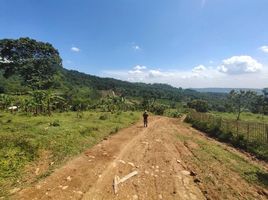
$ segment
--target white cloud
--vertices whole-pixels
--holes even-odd
[[[256,61],[252,58],[248,56],[245,57],[233,57],[222,61],[221,68],[214,66],[209,66],[199,65],[194,67],[190,69],[176,69],[170,70],[160,69],[155,67],[151,67],[140,65],[136,65],[130,70],[125,70],[103,71],[102,76],[116,78],[121,80],[125,80],[133,82],[158,83],[166,83],[172,85],[176,87],[191,88],[210,87],[230,87],[243,88],[247,87],[252,88],[263,88],[268,86],[268,66],[264,66]],[[234,72],[233,68],[237,68],[237,64],[240,72],[244,73],[232,73]],[[252,72],[257,72],[259,69],[261,65],[261,73],[249,73]],[[240,64],[244,66],[240,68]]]
[[[268,46],[263,46],[259,48],[260,50],[266,53],[268,53]]]
[[[148,68],[146,66],[138,65],[137,65],[133,68],[136,70],[143,70]]]
[[[142,71],[137,69],[138,70],[129,70],[128,73],[131,74],[142,74],[143,72]]]
[[[218,70],[223,73],[232,74],[237,74],[254,73],[260,71],[263,67],[263,65],[254,59],[250,56],[233,56],[233,57],[226,59],[222,61],[222,65],[218,66]]]
[[[159,70],[149,70],[148,75],[149,78],[155,78],[166,77],[174,75],[172,74],[167,72],[163,72]]]
[[[140,50],[141,49],[140,46],[136,45],[135,44],[132,48],[135,50]]]
[[[135,51],[139,51],[143,49],[139,46],[141,45],[139,45],[134,42],[131,43],[131,48]]]
[[[203,65],[199,65],[195,67],[192,69],[193,74],[194,73],[199,73],[206,70],[207,68]]]
[[[72,46],[71,51],[76,52],[80,52],[80,49],[77,47],[73,47]]]
[[[147,67],[142,65],[137,65],[133,67],[133,70],[129,70],[128,73],[131,74],[142,74],[143,72],[143,70],[147,69]]]

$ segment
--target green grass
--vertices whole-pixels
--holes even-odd
[[[242,112],[240,118],[240,120],[244,121],[257,122],[264,123],[268,123],[268,116],[266,115],[256,114],[248,112]],[[219,112],[215,112],[211,113],[213,114],[220,117],[227,119],[236,120],[237,116],[235,113]]]
[[[0,169],[0,197],[3,195],[7,195],[10,188],[18,185],[17,180],[20,180],[24,176],[25,166],[37,162],[42,152],[49,152],[51,161],[55,162],[56,165],[61,163],[67,158],[78,154],[87,148],[90,147],[99,142],[105,137],[116,132],[121,128],[126,127],[135,122],[139,119],[139,113],[135,112],[106,113],[100,112],[86,112],[78,114],[74,112],[69,112],[65,113],[56,113],[50,117],[44,116],[30,117],[20,113],[14,115],[7,113],[0,113]]]
[[[177,109],[167,109],[165,110],[163,115],[168,117],[177,118],[181,117],[182,115],[182,113]]]
[[[208,118],[208,115],[203,113],[195,113],[195,114],[187,116],[186,121],[187,122],[191,123],[193,127],[204,132],[209,136],[217,139],[222,142],[226,142],[232,144],[233,146],[244,150],[255,155],[256,157],[265,161],[268,161],[268,144],[265,137],[266,135],[265,129],[261,129],[253,123],[253,125],[246,125],[242,121],[237,123],[241,124],[238,126],[236,121],[231,120],[228,126],[225,122],[219,118],[213,117]],[[237,130],[236,126],[240,128],[237,135]],[[260,127],[263,128],[263,126]]]
[[[199,158],[194,160],[199,167],[203,167],[206,172],[208,166],[215,166],[212,164],[220,161],[222,166],[222,171],[225,167],[239,174],[243,178],[250,183],[254,183],[259,185],[263,187],[268,187],[268,173],[261,167],[256,165],[249,162],[244,158],[238,154],[224,149],[222,146],[214,144],[212,142],[192,136],[186,136],[181,134],[176,136],[183,142],[189,141],[198,144],[198,148],[193,148],[192,150],[195,155]]]

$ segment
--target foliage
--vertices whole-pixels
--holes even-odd
[[[39,42],[35,40],[28,38],[22,38],[18,39],[4,39],[0,40],[0,69],[3,70],[3,77],[7,78],[15,74],[23,78],[24,83],[34,89],[46,89],[50,87],[53,80],[53,76],[56,72],[61,66],[61,59],[58,52],[51,44],[47,43]]]
[[[55,120],[48,125],[52,126],[56,127],[61,125],[60,124],[59,120]]]
[[[0,107],[2,110],[7,109],[8,106],[10,106],[13,100],[12,99],[9,95],[1,94],[0,95]]]
[[[245,111],[248,107],[249,108],[252,103],[253,101],[254,103],[254,98],[256,98],[257,94],[254,92],[250,91],[246,91],[242,90],[238,91],[232,90],[229,94],[228,99],[232,109],[233,109],[233,112],[237,113],[237,120],[240,120],[240,116],[241,112]]]
[[[117,110],[123,110],[148,109],[158,100],[168,101],[168,106],[175,107],[177,102],[187,102],[196,99],[201,99],[209,101],[210,108],[218,110],[217,105],[221,105],[226,95],[222,94],[201,93],[188,89],[176,88],[166,84],[156,84],[132,83],[111,78],[102,78],[82,73],[72,70],[68,70],[61,67],[61,59],[57,50],[51,44],[37,41],[29,38],[21,38],[19,39],[6,39],[0,40],[0,92],[7,94],[20,94],[27,95],[31,89],[38,90],[45,90],[49,88],[55,93],[60,93],[65,100],[62,110],[67,108],[75,111],[93,109],[97,107],[105,111],[113,112]],[[166,103],[160,103],[152,109],[157,113],[162,113],[162,108]],[[101,95],[101,91],[113,91],[115,96],[106,97]],[[32,107],[36,107],[32,102],[26,102]],[[129,101],[136,98],[138,102],[132,103]],[[47,108],[47,113],[51,112]]]
[[[174,118],[178,118],[182,117],[182,114],[179,110],[175,109],[166,109],[164,113],[164,115],[170,117]]]
[[[208,105],[207,101],[203,100],[202,100],[196,99],[198,100],[193,100],[190,102],[188,102],[187,106],[190,108],[192,108],[199,112],[207,112],[208,110]]]

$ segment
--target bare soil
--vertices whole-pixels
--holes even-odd
[[[199,139],[221,147],[246,158],[250,162],[255,162],[240,152],[216,141],[208,138],[200,132],[193,129],[178,119],[174,119],[163,117],[151,117],[149,123],[149,127],[144,128],[140,122],[113,135],[87,151],[83,154],[66,163],[66,165],[56,170],[49,176],[41,180],[37,183],[16,193],[12,198],[15,199],[54,199],[61,200],[70,199],[107,200],[111,199],[120,200],[134,199],[145,200],[154,200],[161,199],[165,200],[174,199],[196,200],[209,199],[268,199],[267,194],[267,188],[256,185],[248,182],[236,172],[223,164],[221,158],[214,158],[213,162],[203,162],[195,152],[200,148],[199,144],[194,141],[183,141],[178,138],[178,135],[195,137]],[[118,193],[114,194],[113,181],[115,176],[123,177],[136,170],[138,174],[118,185]],[[254,163],[257,165],[262,165],[262,163]],[[264,163],[262,167],[266,168]]]

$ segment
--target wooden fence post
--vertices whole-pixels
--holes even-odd
[[[236,131],[238,137],[238,132],[239,128],[238,121],[236,123]]]
[[[249,143],[249,135],[250,125],[251,124],[247,123],[247,140]]]
[[[266,141],[268,144],[268,125],[266,125]]]

